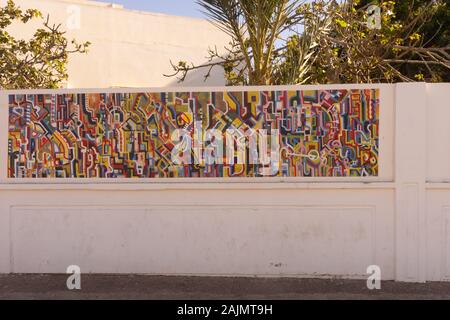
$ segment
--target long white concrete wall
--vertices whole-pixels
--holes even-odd
[[[170,274],[288,276],[364,278],[369,265],[380,265],[383,279],[406,281],[450,280],[450,129],[450,84],[414,84],[299,86],[298,89],[380,88],[380,171],[378,177],[322,178],[217,178],[207,179],[183,178],[167,181],[132,180],[56,179],[25,180],[7,179],[6,160],[0,162],[0,272],[31,273],[63,273],[68,265],[77,264],[85,272]],[[0,155],[7,160],[8,108],[1,108],[0,117],[5,122],[0,128]],[[6,106],[6,93],[2,93],[0,105]],[[233,88],[233,90],[246,90],[252,88]]]
[[[49,14],[51,23],[60,24],[69,40],[75,39],[79,42],[89,41],[92,43],[87,54],[70,54],[68,68],[69,78],[66,85],[69,88],[85,88],[173,86],[180,85],[175,78],[167,78],[162,75],[173,72],[169,61],[177,62],[181,60],[200,64],[206,62],[207,50],[216,46],[220,53],[229,41],[229,37],[206,20],[139,11],[127,10],[117,5],[113,6],[108,3],[84,0],[13,0],[17,5],[24,9],[29,8],[39,9],[45,18]],[[191,73],[182,85],[208,86],[224,84],[223,70],[217,68],[212,71],[211,78],[205,82],[203,77],[206,70]],[[43,19],[38,19],[27,24],[15,23],[8,30],[18,37],[26,39],[32,35],[36,28],[42,27]],[[7,0],[0,0],[0,5],[5,4]]]

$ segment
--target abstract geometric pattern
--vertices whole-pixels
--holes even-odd
[[[378,176],[379,118],[379,89],[356,89],[352,90],[312,90],[185,92],[96,93],[44,94],[18,94],[9,96],[9,141],[8,177],[13,178],[158,178],[181,177],[249,177],[268,176],[307,177]],[[199,149],[195,145],[188,149],[190,162],[175,163],[172,156],[180,151],[174,149],[183,141],[189,143],[195,139],[174,139],[174,132],[181,129],[193,138],[196,124],[200,126],[200,137],[205,139],[205,132],[212,129],[224,133],[234,129],[245,133],[254,130],[264,130],[272,136],[265,140],[257,140],[269,144],[265,150],[261,144],[251,146],[247,143],[245,148],[244,161],[228,162],[225,150],[216,163],[204,162],[208,151],[217,156],[210,147],[214,145],[214,138],[203,142]],[[278,139],[278,155],[277,162],[256,163],[249,161],[251,152],[270,153],[270,143]],[[200,160],[193,155],[195,149],[200,151]],[[230,142],[224,138],[225,147],[233,148]],[[276,170],[263,171],[268,165]],[[275,132],[277,139],[272,138]]]

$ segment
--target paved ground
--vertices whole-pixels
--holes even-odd
[[[0,299],[450,299],[450,282],[438,282],[422,284],[401,283],[390,281],[384,281],[381,285],[381,290],[368,290],[365,281],[361,280],[274,278],[236,278],[214,277],[187,277],[131,275],[82,275],[81,282],[82,290],[70,291],[66,288],[67,275],[16,275],[0,275]]]

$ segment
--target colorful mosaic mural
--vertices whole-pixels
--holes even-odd
[[[109,178],[230,177],[286,176],[295,177],[378,176],[379,124],[379,89],[374,89],[348,90],[209,92],[82,93],[70,94],[22,94],[9,96],[9,142],[8,177],[13,178]],[[258,144],[247,143],[241,158],[215,148],[219,141],[232,151],[237,141],[218,137],[206,137],[208,130],[225,134],[231,130],[245,133],[259,130],[270,135],[266,140],[258,138]],[[272,146],[276,146],[276,161],[249,161],[254,152],[274,158]],[[180,129],[192,139],[185,139],[175,132]],[[184,153],[183,161],[174,161],[173,156]],[[179,148],[181,143],[193,145]],[[196,141],[193,136],[200,137],[200,142]],[[212,155],[215,161],[206,160]]]

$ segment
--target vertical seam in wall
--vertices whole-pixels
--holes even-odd
[[[422,250],[422,242],[421,229],[423,229],[421,223],[422,218],[421,220],[422,215],[421,212],[423,208],[423,196],[425,195],[421,194],[424,192],[423,187],[423,183],[421,182],[417,184],[417,188],[418,196],[416,202],[417,200],[417,216],[416,220],[417,220],[415,228],[415,232],[417,233],[417,247],[416,252],[417,258],[416,262],[417,266],[417,281],[421,282],[423,270],[422,269],[422,254],[421,256]]]
[[[371,207],[370,223],[371,223],[372,234],[371,238],[372,244],[372,255],[371,253],[372,259],[371,264],[379,265],[378,259],[377,248],[377,231],[376,233],[377,227],[377,220],[376,218],[377,206],[376,204]],[[383,271],[382,274],[383,276]]]
[[[394,117],[393,122],[394,125],[392,137],[393,141],[393,151],[392,149],[393,157],[393,170],[394,192],[394,219],[393,223],[394,237],[393,249],[394,253],[393,260],[394,274],[394,278],[397,282],[398,278],[398,250],[398,231],[397,229],[399,216],[398,215],[398,190],[397,167],[397,136],[398,132],[397,117],[397,84],[394,85],[393,100],[393,113]]]
[[[424,84],[425,88],[424,90],[425,96],[425,120],[424,124],[425,128],[425,149],[426,155],[424,161],[424,178],[421,187],[424,194],[421,198],[423,202],[421,207],[424,211],[424,227],[422,227],[423,239],[423,246],[421,246],[421,254],[423,255],[422,268],[424,269],[422,272],[422,279],[426,282],[428,279],[428,219],[428,191],[426,188],[426,183],[428,179],[428,152],[427,154],[429,129],[428,125],[429,109],[429,87],[427,83]]]
[[[12,224],[13,226],[12,219],[13,219],[12,210],[13,206],[11,205],[8,206],[9,224],[9,269],[9,273],[13,273],[14,271],[14,264],[13,245],[13,231]]]
[[[447,271],[446,273],[447,266],[447,262],[448,260],[447,255],[448,243],[447,245],[448,229],[448,222],[445,216],[445,211],[446,207],[445,205],[440,207],[440,220],[442,227],[441,231],[442,233],[441,237],[439,241],[442,244],[440,257],[440,267],[439,265],[440,272],[439,277],[439,281],[442,281],[447,278]]]
[[[395,184],[397,181],[396,177],[397,171],[397,165],[396,167],[397,159],[397,128],[397,85],[395,85],[393,89],[393,107],[392,105],[393,110],[392,115],[393,113],[393,123],[392,144],[392,148],[391,153],[392,151],[393,167],[392,172],[393,176],[393,180]]]

